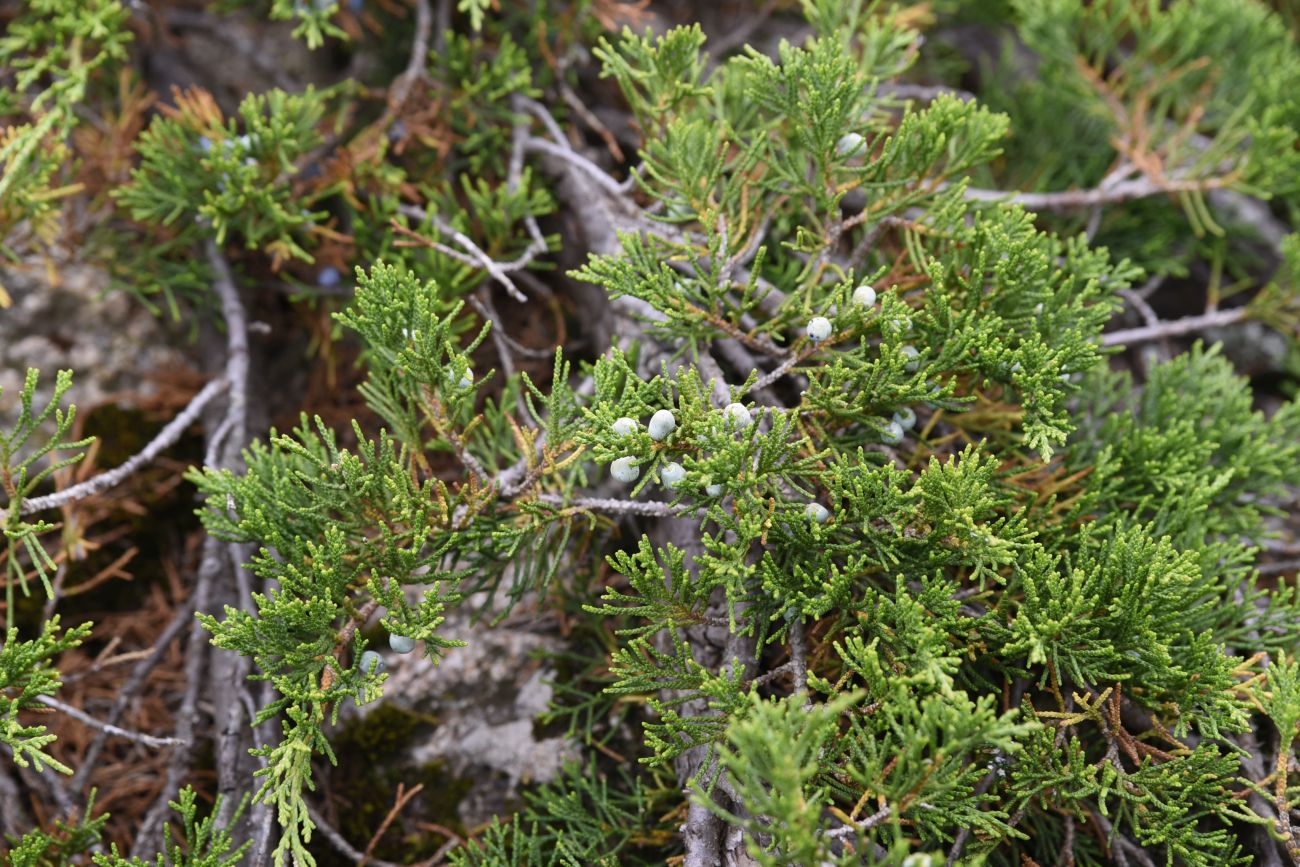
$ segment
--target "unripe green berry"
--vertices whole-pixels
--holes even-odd
[[[705,487],[706,494],[711,497],[719,497],[724,493],[725,489],[723,484],[719,483],[710,483]]]
[[[896,445],[902,441],[904,436],[904,430],[900,423],[895,420],[891,420],[885,427],[881,435],[883,442],[889,445]]]
[[[666,212],[669,216],[675,218],[693,218],[695,215],[695,211],[688,202],[682,199],[674,199],[667,204]]]
[[[417,642],[412,638],[392,632],[389,636],[389,645],[392,650],[400,654],[408,654],[414,650]]]
[[[636,432],[639,426],[636,420],[628,417],[621,417],[612,424],[612,429],[618,436],[625,437],[631,435]]]
[[[915,411],[908,407],[903,407],[894,413],[893,418],[893,422],[897,423],[903,430],[911,430],[915,426],[917,419]]]
[[[808,519],[820,524],[825,523],[829,517],[829,512],[827,508],[819,503],[814,502],[808,504],[805,509],[805,514]]]

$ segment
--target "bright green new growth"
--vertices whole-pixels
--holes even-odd
[[[737,816],[718,809],[719,815],[748,832],[747,847],[751,856],[764,867],[788,864],[849,864],[856,860],[846,856],[837,858],[832,849],[832,839],[821,833],[823,805],[830,799],[827,786],[815,786],[827,742],[837,727],[837,717],[855,703],[856,696],[846,696],[836,702],[807,707],[798,695],[777,702],[761,700],[754,696],[750,713],[730,727],[727,744],[719,752],[720,763],[733,774],[735,787],[746,808],[761,819]],[[697,795],[708,802],[706,791],[697,788]],[[758,842],[765,836],[771,839],[766,847]]]
[[[7,628],[12,629],[14,621],[15,587],[20,587],[25,595],[30,594],[24,562],[30,562],[49,596],[54,596],[48,575],[57,566],[38,538],[54,529],[54,525],[39,519],[33,522],[23,521],[22,502],[56,472],[79,462],[85,456],[83,450],[94,438],[73,441],[66,438],[75,424],[76,406],[69,406],[66,411],[59,406],[72,385],[72,371],[58,371],[52,395],[43,408],[36,408],[36,391],[39,381],[39,371],[28,368],[19,400],[17,415],[10,430],[0,432],[0,490],[5,498],[3,525],[7,553],[5,565]],[[73,453],[65,457],[59,453]]]
[[[106,812],[92,818],[95,796],[93,790],[88,797],[85,812],[80,818],[68,821],[56,820],[52,831],[34,829],[16,840],[11,840],[11,847],[7,854],[11,867],[47,867],[53,865],[64,867],[98,843],[104,826],[110,818]]]
[[[252,840],[236,846],[228,827],[217,827],[215,818],[222,806],[222,796],[216,796],[211,813],[202,820],[198,819],[197,794],[189,785],[180,791],[178,800],[168,804],[180,820],[183,840],[173,839],[172,826],[166,826],[163,849],[152,862],[136,857],[127,858],[121,855],[114,843],[109,854],[94,854],[93,860],[96,867],[232,867],[243,862]],[[230,820],[231,824],[237,823],[247,804],[246,798],[236,808]]]
[[[42,634],[33,640],[20,641],[17,628],[9,627],[0,650],[0,741],[12,750],[14,762],[21,767],[31,767],[40,772],[47,766],[65,774],[72,774],[72,769],[50,757],[44,749],[56,739],[43,725],[25,725],[18,720],[19,712],[42,707],[41,696],[54,696],[63,683],[53,661],[63,652],[80,644],[90,635],[92,625],[87,623],[59,634],[59,619],[56,615],[44,623]]]

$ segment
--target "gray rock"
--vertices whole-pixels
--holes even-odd
[[[469,613],[483,603],[480,597],[451,610],[440,632],[444,637],[468,641],[468,646],[449,650],[437,665],[422,656],[385,653],[390,668],[383,699],[405,709],[438,718],[438,726],[428,739],[410,745],[406,755],[393,758],[412,768],[439,761],[456,777],[473,780],[472,787],[457,807],[461,818],[469,828],[488,821],[515,798],[518,786],[552,780],[565,762],[579,757],[578,743],[563,737],[536,737],[533,723],[547,708],[554,690],[546,683],[555,673],[535,658],[538,650],[560,650],[563,640],[522,613],[530,606],[521,601],[518,616],[494,626],[487,622],[490,615],[473,625]],[[378,706],[377,702],[359,709],[363,715]]]
[[[0,310],[0,386],[5,387],[0,399],[0,414],[8,415],[15,406],[27,367],[37,367],[42,374],[37,398],[49,399],[57,369],[73,369],[75,382],[67,400],[87,408],[111,396],[120,404],[122,392],[146,397],[157,389],[152,378],[160,371],[175,371],[189,367],[185,355],[172,345],[176,342],[166,323],[148,312],[140,303],[122,291],[109,291],[107,273],[89,265],[59,265],[57,282],[51,280],[43,261],[33,260],[18,266],[0,266],[0,278],[14,301],[11,307]]]

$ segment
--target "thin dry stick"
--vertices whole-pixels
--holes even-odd
[[[225,469],[233,468],[247,436],[247,384],[250,365],[246,316],[228,265],[215,242],[210,240],[205,245],[206,256],[216,276],[213,288],[220,301],[227,328],[225,378],[229,383],[229,396],[224,418],[212,438],[220,431],[225,439],[223,447],[215,451],[209,443],[213,466]],[[177,789],[192,760],[194,735],[198,717],[197,702],[208,650],[205,629],[196,618],[191,626],[186,652],[186,687],[177,717],[176,738],[187,743],[173,752],[163,788],[146,815],[133,846],[132,855],[139,855],[157,848],[171,793]],[[217,580],[224,568],[239,569],[239,562],[231,560],[229,547],[211,536],[204,539],[193,611],[206,612]],[[222,778],[230,769],[223,769]]]
[[[155,641],[152,650],[136,664],[127,680],[122,685],[104,722],[110,726],[115,725],[124,712],[127,706],[143,686],[152,670],[160,663],[168,647],[184,626],[193,620],[193,613],[186,604],[181,604],[170,622]],[[94,768],[108,736],[108,731],[101,729],[87,750],[70,784],[73,791],[80,791]]]
[[[192,620],[186,651],[185,677],[186,687],[177,716],[176,739],[187,743],[173,752],[162,790],[142,822],[132,848],[132,856],[139,857],[158,849],[161,839],[161,828],[168,809],[169,801],[189,767],[198,715],[197,704],[208,649],[205,630],[198,618]],[[195,612],[207,609],[213,579],[221,567],[219,562],[212,563],[213,558],[220,558],[221,543],[210,537],[203,543],[204,556],[199,572],[199,580],[194,596]]]
[[[1194,316],[1159,322],[1158,324],[1107,333],[1102,336],[1102,346],[1134,345],[1193,333],[1206,329],[1226,326],[1240,321],[1246,318],[1246,308],[1232,308]]]
[[[212,399],[226,391],[230,383],[225,377],[209,382],[176,417],[171,420],[141,451],[117,467],[71,487],[48,495],[23,500],[19,508],[20,514],[28,514],[54,508],[101,493],[124,481],[176,442]],[[0,511],[0,524],[5,520],[7,513]]]
[[[548,133],[554,138],[559,145],[568,148],[568,141],[558,123],[544,105],[529,97],[516,93],[512,98],[515,109],[528,112],[540,120],[547,129]]]
[[[761,377],[744,391],[749,392],[760,392],[765,390],[787,373],[797,364],[803,362],[807,358],[798,354],[791,354],[775,369]]]
[[[392,822],[408,802],[423,789],[423,784],[418,784],[408,791],[403,784],[399,783],[394,805],[390,810],[372,837],[364,852],[362,857],[358,863],[357,867],[364,867],[371,858],[374,848],[386,832]]]
[[[678,514],[669,503],[657,501],[637,501],[617,499],[588,498],[580,497],[568,499],[556,494],[541,494],[536,499],[544,503],[578,509],[616,514],[631,514],[644,516],[671,517]]]
[[[528,121],[524,118],[519,118],[512,128],[512,146],[507,175],[507,188],[510,193],[516,192],[521,182],[524,163],[524,140],[527,135]]]
[[[1160,319],[1148,302],[1136,290],[1122,288],[1117,291],[1140,315],[1146,326],[1155,326],[1159,324]]]
[[[99,720],[72,706],[45,695],[39,695],[38,701],[67,715],[108,735],[120,737],[151,747],[162,747],[184,745],[188,742],[175,738],[157,737],[121,728]]]
[[[790,673],[794,670],[793,660],[789,660],[776,667],[771,669],[763,674],[755,677],[749,682],[749,687],[759,686],[767,683],[785,674]]]
[[[970,837],[972,832],[969,827],[962,827],[959,832],[945,862],[945,867],[954,867]],[[998,769],[995,764],[1003,758],[1004,754],[1000,749],[994,753],[993,765],[974,790],[975,797],[983,796],[988,790],[996,778]]]
[[[1174,194],[1184,192],[1206,192],[1226,186],[1230,179],[1219,177],[1196,180],[1169,180],[1158,182],[1146,177],[1140,177],[1090,189],[1032,193],[973,188],[965,190],[965,199],[977,201],[1005,201],[1017,203],[1031,211],[1064,211],[1084,209],[1099,205],[1115,203],[1152,196]]]
[[[1142,867],[1156,867],[1154,862],[1141,846],[1115,830],[1110,820],[1094,810],[1090,810],[1090,815],[1101,829],[1113,857],[1120,863],[1125,865],[1129,864],[1127,856],[1131,855],[1141,863]]]
[[[749,43],[755,31],[765,23],[779,5],[779,0],[767,0],[763,6],[746,14],[738,16],[726,33],[721,34],[716,38],[710,37],[709,46],[710,65],[709,73],[723,62],[724,55]]]
[[[415,82],[424,77],[433,23],[433,15],[428,0],[415,0],[416,12],[416,31],[406,69],[392,82],[389,99],[389,107],[385,120],[391,119],[406,101]]]
[[[225,366],[225,377],[231,385],[226,417],[233,419],[230,435],[234,442],[234,453],[236,457],[247,439],[247,386],[249,371],[248,325],[243,305],[239,298],[229,267],[215,242],[208,240],[205,250],[208,260],[217,277],[213,287],[220,301],[227,330],[227,356]]]
[[[24,806],[17,783],[10,776],[8,767],[0,767],[0,834],[20,836],[31,828],[31,821]]]
[[[513,377],[515,370],[511,354],[511,349],[505,338],[504,330],[489,297],[485,293],[485,297],[480,299],[476,294],[467,296],[471,305],[482,317],[490,322],[492,326],[489,330],[489,335],[497,351],[498,358],[501,364],[502,372],[507,380]]]
[[[231,396],[223,419],[207,450],[213,466],[229,470],[238,470],[242,464],[240,453],[248,438],[248,411],[247,388],[250,366],[247,316],[228,264],[216,243],[209,240],[206,246],[207,258],[216,275],[214,290],[220,300],[227,329],[225,369],[231,384]],[[239,702],[232,700],[247,674],[250,661],[241,656],[223,658],[210,668],[209,679],[217,708],[217,742],[218,792],[224,796],[220,819],[227,822],[237,801],[236,790],[240,785],[239,758],[248,750],[250,730],[242,725]],[[241,565],[248,557],[247,547],[236,543],[224,543],[225,569],[233,573],[235,601],[245,611],[252,611],[252,590],[248,575]],[[249,818],[255,827],[268,809],[264,804],[255,804]],[[218,559],[206,557],[208,539],[204,541],[204,567],[220,568]],[[213,575],[214,594],[223,592],[216,581],[221,575],[216,571]],[[234,508],[228,499],[227,508]]]
[[[323,834],[330,843],[342,854],[355,862],[362,862],[365,857],[363,853],[351,845],[342,834],[331,825],[320,812],[308,804],[308,814],[312,822]],[[375,867],[404,867],[381,859],[370,859],[369,863]],[[433,863],[431,859],[415,866],[419,867]]]
[[[721,407],[729,401],[730,393],[726,383],[725,376],[718,363],[706,350],[698,353],[697,360],[700,370],[709,378],[711,386],[711,399],[715,406]]]
[[[542,153],[557,157],[568,162],[581,170],[612,196],[620,198],[627,192],[624,187],[612,178],[602,169],[586,157],[571,148],[555,144],[547,140],[531,136],[524,140],[524,147],[526,152]]]
[[[891,816],[892,810],[888,804],[872,815],[852,825],[845,825],[826,832],[827,837],[834,839],[850,836],[860,831],[865,831],[873,829]]]
[[[725,360],[735,368],[742,371],[759,369],[757,359],[738,341],[728,338],[714,341],[713,347]],[[767,388],[752,387],[745,393],[756,402],[775,407],[780,407],[781,403],[775,395]]]
[[[794,694],[805,696],[805,707],[811,707],[811,700],[807,698],[807,648],[805,638],[805,630],[802,617],[797,617],[790,625],[789,636],[790,652],[791,656],[790,661],[794,684]]]
[[[527,297],[518,288],[508,275],[506,270],[517,270],[523,267],[537,254],[533,252],[537,243],[533,241],[519,260],[505,265],[497,262],[487,255],[475,242],[454,228],[437,215],[413,205],[402,205],[398,208],[400,213],[421,221],[427,220],[465,249],[475,263],[479,264],[496,280],[504,286],[514,299],[522,303],[527,301]]]
[[[623,151],[606,125],[583,103],[580,98],[567,83],[561,75],[556,81],[565,103],[594,131],[601,137],[613,158],[621,163],[625,158]]]
[[[1287,793],[1288,773],[1291,757],[1292,739],[1288,731],[1282,735],[1274,770],[1274,802],[1277,815],[1275,829],[1283,839],[1287,853],[1295,864],[1300,864],[1300,841],[1292,828],[1290,814],[1290,805]]]
[[[943,95],[953,96],[965,102],[972,102],[977,98],[972,92],[946,86],[934,86],[906,83],[882,83],[877,88],[877,94],[882,96],[922,101],[932,101]]]

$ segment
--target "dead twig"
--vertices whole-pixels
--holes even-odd
[[[568,499],[556,494],[545,493],[538,496],[536,500],[547,504],[582,510],[616,514],[627,514],[660,517],[672,517],[678,514],[669,503],[658,501],[640,501],[606,498],[593,498],[579,497]]]
[[[851,825],[844,825],[826,832],[826,836],[833,839],[838,839],[851,836],[861,831],[869,831],[888,819],[892,814],[892,809],[889,805],[885,805],[872,815]]]
[[[182,628],[193,620],[193,613],[187,604],[179,604],[174,616],[155,641],[151,651],[135,665],[130,675],[118,690],[117,696],[104,721],[107,726],[115,726],[129,704],[144,685],[149,675],[161,661],[168,647],[179,634]],[[110,732],[101,728],[87,749],[70,784],[73,791],[80,791],[87,781],[91,772],[97,765],[99,756]]]
[[[132,849],[132,857],[141,857],[160,848],[162,825],[169,809],[168,803],[189,768],[198,716],[197,704],[200,688],[204,681],[203,673],[207,660],[208,644],[204,627],[196,617],[191,623],[186,650],[185,675],[186,688],[176,715],[175,739],[185,744],[173,752],[161,792],[141,822]],[[221,567],[220,561],[221,543],[210,536],[203,544],[204,555],[199,570],[199,579],[193,600],[195,612],[207,610],[212,584]]]
[[[1244,320],[1247,315],[1246,308],[1233,308],[1225,310],[1219,310],[1199,315],[1164,321],[1141,327],[1111,332],[1102,335],[1102,346],[1125,346],[1160,340],[1194,333],[1206,329],[1226,326]]]
[[[545,139],[529,136],[524,141],[525,152],[540,153],[564,160],[580,170],[612,196],[622,198],[627,192],[623,184],[618,183],[602,169],[586,157],[571,148],[555,144]]]
[[[359,864],[367,862],[366,854],[353,847],[342,834],[330,824],[322,814],[315,808],[308,805],[308,814],[313,824],[317,827],[336,850],[349,859]],[[405,867],[396,863],[374,858],[369,858],[368,863],[377,867]],[[436,862],[432,858],[419,863],[414,867],[426,867]]]
[[[201,412],[213,399],[227,390],[231,382],[224,377],[209,382],[176,417],[171,420],[141,451],[117,467],[71,487],[48,495],[23,500],[19,508],[19,514],[28,514],[54,508],[101,493],[121,483],[152,461],[162,452],[177,442],[186,429],[195,421]],[[7,513],[0,511],[0,524],[5,520]]]
[[[358,862],[357,867],[365,867],[366,863],[370,861],[375,847],[396,817],[408,802],[423,790],[423,784],[419,784],[408,790],[399,782],[394,804],[375,832]]]
[[[1032,193],[973,188],[967,188],[964,195],[967,200],[982,201],[1005,201],[1019,204],[1031,211],[1066,211],[1090,208],[1097,205],[1111,204],[1158,195],[1169,195],[1188,192],[1207,192],[1228,186],[1234,180],[1228,176],[1203,179],[1174,179],[1159,181],[1144,176],[1090,189]]]
[[[532,239],[523,253],[516,259],[510,262],[500,263],[490,257],[470,238],[457,230],[437,215],[413,205],[403,205],[398,208],[400,213],[421,221],[429,221],[443,233],[451,237],[472,259],[471,264],[479,264],[519,302],[526,302],[527,298],[509,277],[507,272],[520,270],[528,265],[538,255],[547,251],[545,240]],[[445,253],[448,249],[430,240],[430,244]],[[467,261],[458,256],[453,256],[461,261]]]
[[[37,701],[108,735],[124,738],[148,747],[161,747],[187,745],[188,742],[176,738],[158,737],[132,731],[99,720],[77,708],[46,695],[39,695]]]
[[[805,637],[805,629],[801,615],[791,622],[789,632],[790,662],[794,683],[794,694],[805,696],[805,708],[811,707],[811,701],[807,697],[807,678],[808,674],[807,659],[807,647]]]
[[[406,68],[392,83],[389,93],[389,107],[382,125],[386,126],[388,121],[392,119],[406,102],[415,83],[426,76],[425,65],[428,54],[433,24],[433,15],[428,0],[415,0],[416,14],[415,35]]]
[[[247,318],[228,264],[214,240],[205,244],[205,254],[215,275],[213,290],[220,302],[226,326],[225,379],[229,384],[228,400],[222,420],[212,432],[207,449],[210,467],[235,470],[240,464],[240,451],[247,439],[247,389],[250,365]],[[185,678],[186,687],[177,714],[175,738],[184,744],[173,752],[161,792],[146,814],[133,845],[133,856],[157,850],[161,841],[161,829],[169,809],[169,801],[190,768],[199,713],[197,706],[200,690],[207,680],[208,645],[205,626],[193,619],[186,649]],[[195,612],[207,611],[224,570],[236,570],[241,607],[251,603],[247,579],[241,570],[238,549],[211,536],[204,539],[193,603]],[[235,789],[239,763],[230,757],[239,754],[243,742],[251,733],[239,729],[240,738],[228,730],[229,720],[222,720],[225,735],[218,747],[219,792]],[[234,664],[225,673],[230,679],[242,682],[246,669]],[[237,717],[238,708],[219,697],[218,704]],[[218,694],[230,682],[217,682]]]

